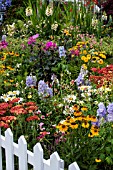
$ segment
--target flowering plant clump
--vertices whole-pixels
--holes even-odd
[[[90,76],[90,80],[97,84],[97,88],[98,87],[104,86],[102,85],[108,86],[112,85],[113,79],[113,65],[111,65],[113,64],[109,65],[105,67],[100,69],[98,68],[94,68],[90,69],[94,72],[92,73],[96,73],[99,75],[92,75]]]

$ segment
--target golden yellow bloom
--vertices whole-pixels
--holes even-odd
[[[10,82],[14,82],[14,80],[10,80]]]
[[[98,61],[99,64],[103,64],[103,60],[101,59],[99,60]]]
[[[89,59],[86,57],[84,58],[84,62],[88,62]]]
[[[97,136],[99,135],[99,130],[97,129],[90,129],[90,130],[92,134],[92,135]]]
[[[96,157],[95,162],[99,163],[100,161],[101,163],[101,159],[97,158]]]
[[[96,116],[91,116],[90,120],[93,122],[97,122],[97,120]]]
[[[94,137],[94,135],[90,132],[88,135],[88,137]]]
[[[100,53],[99,56],[104,59],[106,59],[106,56],[104,54]]]
[[[14,51],[8,53],[11,55],[14,55]]]
[[[12,70],[13,70],[15,69],[10,66],[7,66],[7,69]]]
[[[70,120],[65,120],[62,124],[67,126],[70,125]]]
[[[87,53],[87,51],[85,50],[83,50],[83,54],[86,55]]]
[[[75,104],[76,105],[72,106],[72,108],[74,111],[78,111],[79,109],[79,105]]]
[[[85,64],[82,65],[85,70],[87,69],[87,65]]]
[[[19,54],[17,53],[15,53],[14,56],[19,56]]]
[[[87,111],[89,109],[86,107],[82,107],[81,110],[83,111]]]
[[[77,112],[74,112],[74,116],[81,116],[82,114],[83,113],[79,111],[75,111]]]
[[[70,125],[71,128],[73,129],[77,129],[78,128],[78,124],[74,122],[73,121]]]
[[[86,57],[90,60],[91,59],[91,55],[89,53]]]
[[[89,123],[86,121],[84,121],[81,126],[84,128],[89,128]]]
[[[59,131],[64,132],[65,132],[69,129],[68,128],[67,126],[60,123],[61,124],[57,124],[59,125],[55,127],[59,129]]]
[[[98,52],[94,52],[93,54],[98,55]]]
[[[87,57],[83,56],[82,55],[81,60],[83,60]]]

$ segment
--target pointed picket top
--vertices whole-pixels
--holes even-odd
[[[59,170],[61,167],[61,160],[57,152],[55,152],[51,155],[50,156],[50,170],[54,169],[55,170]]]
[[[18,139],[18,145],[19,159],[19,170],[28,170],[27,157],[27,143],[23,135]]]
[[[13,134],[10,128],[8,128],[5,132],[5,137],[8,138],[12,139],[13,138]]]
[[[38,170],[36,169],[40,170],[43,170],[43,151],[42,147],[40,143],[37,143],[33,148],[34,155],[33,159],[34,163],[34,170]]]
[[[13,142],[13,134],[10,128],[8,128],[5,132],[5,148],[6,162],[6,169],[9,170],[14,170],[14,156],[13,151],[14,153]]]
[[[19,137],[21,138],[18,139],[18,142],[21,146],[22,143],[23,146],[23,144],[26,145],[27,145],[27,143],[24,136],[23,135]]]
[[[80,169],[77,163],[75,162],[71,164],[70,163],[68,170],[80,170]]]

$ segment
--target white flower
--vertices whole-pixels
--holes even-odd
[[[69,102],[67,103],[75,102],[76,98],[76,96],[74,95],[67,95],[64,99],[63,97],[64,101],[65,102]]]
[[[25,11],[26,12],[26,16],[31,16],[32,14],[32,8],[31,7],[27,7]]]
[[[56,23],[54,24],[52,24],[51,27],[52,30],[56,31],[58,27],[58,24]]]
[[[52,16],[53,12],[53,7],[52,9],[49,5],[46,9],[45,15],[46,14],[48,16]]]

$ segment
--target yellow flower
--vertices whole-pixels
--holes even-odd
[[[90,61],[91,58],[91,55],[89,54],[88,53],[87,57]]]
[[[86,64],[84,64],[82,65],[85,70],[87,69],[87,68]]]
[[[81,110],[83,111],[87,111],[89,109],[86,107],[82,107]]]
[[[70,125],[71,128],[73,129],[77,129],[78,128],[78,124],[74,122],[73,121]]]
[[[83,50],[83,54],[86,55],[87,53],[87,51],[85,50]]]
[[[103,64],[103,60],[101,59],[99,60],[98,61],[99,64]]]
[[[75,111],[77,112],[74,112],[74,116],[81,116],[82,114],[83,113],[79,111]]]
[[[106,59],[106,56],[105,55],[101,53],[102,54],[99,54],[100,57],[104,59]]]
[[[10,80],[10,82],[14,82],[14,80]]]
[[[32,99],[32,95],[30,94],[26,97],[30,99],[31,97]]]
[[[89,123],[86,121],[84,121],[81,126],[84,128],[89,128]]]
[[[98,55],[98,52],[94,52],[93,54]]]
[[[88,137],[94,137],[94,135],[90,132],[88,135]]]
[[[89,59],[86,57],[84,58],[84,62],[88,62]]]
[[[82,55],[81,60],[83,60],[87,57],[83,56]]]
[[[58,126],[55,127],[59,129],[59,131],[64,132],[65,132],[69,129],[68,128],[66,125],[59,123]]]
[[[99,163],[100,161],[101,163],[101,159],[97,158],[96,157],[95,162]]]
[[[16,56],[19,56],[19,54],[17,53],[13,54]]]
[[[74,111],[78,111],[79,109],[79,105],[75,104],[76,105],[72,106],[72,108]]]
[[[8,53],[11,55],[14,55],[14,51]]]
[[[98,136],[99,134],[99,128],[97,126],[93,125],[92,126],[90,130],[90,131],[94,136]]]

